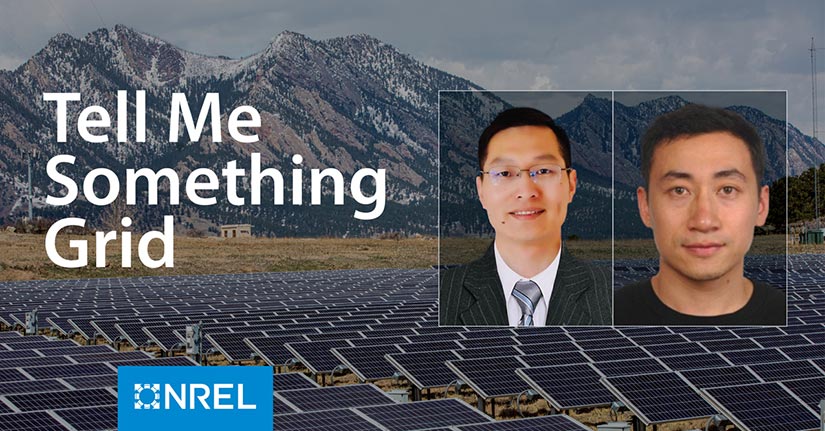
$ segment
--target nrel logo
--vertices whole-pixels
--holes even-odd
[[[160,409],[160,384],[135,384],[135,409]],[[142,398],[144,391],[149,392],[151,400],[147,402],[144,402],[145,397]]]
[[[184,430],[208,427],[223,426],[230,430],[241,420],[247,430],[271,430],[273,417],[272,367],[244,366],[187,367],[183,366],[151,366],[137,367],[123,366],[118,368],[118,429],[122,431],[145,430],[147,426],[159,429],[179,429]]]

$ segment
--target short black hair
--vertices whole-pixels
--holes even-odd
[[[688,104],[679,109],[662,115],[655,119],[642,137],[641,168],[645,183],[645,188],[649,187],[651,167],[654,151],[660,146],[680,138],[686,138],[708,133],[721,132],[726,132],[743,141],[746,145],[750,153],[752,165],[756,174],[757,185],[761,185],[764,177],[766,161],[764,145],[755,128],[746,120],[736,113],[729,110],[697,104]]]
[[[505,110],[497,115],[490,125],[486,127],[479,138],[478,151],[478,158],[479,170],[483,170],[483,165],[487,155],[487,149],[490,141],[494,135],[506,129],[523,126],[541,126],[550,128],[558,140],[561,154],[564,160],[565,166],[562,168],[571,168],[570,142],[568,137],[564,130],[554,122],[550,116],[539,110],[527,107],[518,107]]]

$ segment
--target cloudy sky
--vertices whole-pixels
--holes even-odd
[[[215,0],[179,1],[28,0],[24,2],[0,0],[0,69],[14,69],[44,46],[50,37],[60,32],[80,37],[97,28],[123,24],[161,38],[190,51],[241,58],[263,49],[276,34],[287,29],[320,39],[358,33],[371,34],[426,63],[471,80],[488,89],[509,90],[542,89],[659,90],[788,89],[789,121],[811,135],[811,37],[825,47],[825,0],[792,0],[629,1],[611,2],[601,0],[496,2],[492,1],[321,1],[283,2],[266,0],[223,2]],[[818,51],[819,105],[825,112],[825,49]],[[825,122],[820,114],[819,136],[825,135]]]

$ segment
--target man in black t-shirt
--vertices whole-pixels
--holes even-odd
[[[752,126],[740,116],[730,111],[698,105],[688,105],[656,119],[642,139],[642,173],[647,184],[637,189],[638,207],[643,223],[652,229],[659,256],[659,272],[650,279],[623,287],[615,293],[614,325],[786,325],[786,300],[784,291],[744,278],[744,257],[752,244],[754,227],[764,225],[768,214],[769,196],[768,186],[762,184],[765,167],[765,151],[761,140]]]

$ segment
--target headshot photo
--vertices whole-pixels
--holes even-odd
[[[439,299],[440,325],[533,327],[567,325],[610,325],[612,292],[609,260],[599,265],[577,258],[568,245],[579,237],[574,234],[563,235],[565,225],[577,217],[571,204],[577,200],[582,189],[571,140],[564,128],[547,113],[532,106],[511,106],[505,93],[501,104],[491,103],[491,96],[482,102],[500,108],[488,112],[497,112],[476,137],[474,171],[458,166],[446,182],[444,177],[449,168],[442,169],[441,210],[442,219],[441,244],[442,267],[447,267],[440,274]],[[454,234],[459,230],[464,236],[479,237],[483,247],[460,264],[450,266],[449,255],[460,241],[447,241],[445,231]],[[467,218],[471,205],[461,205],[454,211],[465,215],[452,220],[449,208],[459,197],[461,189],[481,208],[479,219]],[[467,122],[446,120],[443,109],[441,137],[449,142],[450,127],[457,127],[461,136],[468,131]],[[442,161],[456,166],[461,145],[441,149]],[[600,214],[607,227],[610,219],[609,200],[601,199],[608,204]],[[579,109],[588,102],[602,103],[584,97],[573,109]],[[477,94],[458,94],[457,98],[477,99]],[[585,193],[592,199],[598,199],[592,188]],[[510,95],[510,101],[517,103],[527,101]],[[471,221],[481,219],[483,226],[474,227]],[[594,172],[581,165],[589,177],[595,177]],[[467,112],[485,112],[476,106]],[[589,218],[595,213],[589,212],[582,218]],[[459,182],[470,185],[461,188]]]
[[[640,185],[636,189],[637,217],[652,234],[658,263],[652,275],[624,283],[615,293],[614,325],[698,325],[709,326],[732,325],[757,325],[780,326],[786,324],[786,299],[783,269],[785,255],[781,248],[784,235],[764,235],[772,202],[771,194],[780,192],[771,189],[766,173],[769,169],[766,146],[755,126],[740,113],[756,118],[755,108],[728,109],[681,100],[678,107],[653,118],[639,140]],[[778,251],[774,256],[751,256],[752,271],[776,276],[768,280],[760,280],[746,275],[746,256],[752,248],[756,232],[763,233],[758,246],[765,248],[772,238]],[[764,267],[775,266],[776,270],[760,272],[760,259]],[[776,168],[770,168],[774,181],[779,175]],[[616,270],[618,283],[622,271]],[[624,224],[617,217],[616,226]],[[617,240],[617,247],[624,243]]]

